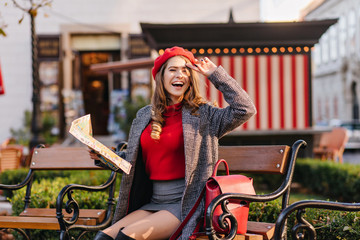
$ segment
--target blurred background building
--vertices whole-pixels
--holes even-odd
[[[302,18],[307,21],[334,18],[338,18],[338,22],[332,26],[324,33],[319,42],[314,48],[313,57],[313,96],[314,120],[319,125],[337,124],[354,120],[359,120],[360,62],[360,1],[356,0],[317,0],[310,3],[302,12]]]

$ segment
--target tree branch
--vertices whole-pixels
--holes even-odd
[[[19,4],[18,4],[16,0],[12,0],[13,4],[18,8],[25,12],[28,12],[30,10],[23,7]]]

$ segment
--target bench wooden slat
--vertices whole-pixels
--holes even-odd
[[[275,224],[273,223],[258,222],[248,221],[247,226],[247,233],[244,235],[235,235],[237,236],[233,239],[235,240],[270,240],[273,236],[275,228]],[[206,236],[200,236],[196,238],[199,239],[208,239],[208,237]]]
[[[248,221],[247,228],[247,232],[250,233],[261,235],[264,237],[264,240],[268,240],[272,238],[274,234],[275,229],[275,225],[274,223],[258,222]]]
[[[59,223],[56,217],[40,217],[18,216],[1,216],[0,221],[0,227],[3,228],[16,228],[31,229],[54,230],[60,230]],[[79,218],[77,222],[74,224],[81,225],[85,225],[92,226],[96,225],[96,219]]]
[[[78,169],[81,170],[88,169],[86,170],[97,169],[102,169],[94,164],[94,161],[90,157],[88,152],[88,148],[84,147],[72,147],[70,148],[56,147],[53,148],[41,148],[35,149],[32,158],[30,166],[31,169],[50,170],[54,170],[56,169],[61,170],[65,170],[69,169],[74,170]]]
[[[271,146],[219,146],[219,159],[225,159],[228,164],[231,171],[235,171],[253,173],[270,173],[283,174],[286,167],[286,160],[290,151],[290,147],[285,145],[277,145]],[[224,169],[222,163],[219,169],[222,170]],[[256,156],[256,159],[253,157]]]
[[[234,239],[232,240],[262,240],[264,239],[262,235],[252,234],[248,233],[250,234],[240,235],[236,235]],[[200,236],[195,239],[197,240],[210,239],[206,236]]]
[[[55,218],[31,217],[9,216],[2,216],[0,219],[0,224],[1,228],[15,228],[32,229],[53,230],[58,230],[60,229],[58,220]]]
[[[102,222],[104,219],[106,215],[106,210],[100,209],[80,209],[79,220],[88,222],[89,220],[93,219],[98,223]],[[27,217],[56,217],[56,209],[50,208],[51,209],[43,208],[27,208],[26,210],[21,213],[20,212],[20,216]],[[65,218],[69,218],[72,217],[72,214],[68,214],[65,210],[63,213]]]

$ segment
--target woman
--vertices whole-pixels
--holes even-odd
[[[257,112],[255,107],[247,94],[234,79],[229,76],[221,66],[217,67],[209,58],[199,60],[195,59],[192,53],[179,47],[174,47],[165,50],[164,54],[160,56],[155,60],[152,72],[156,85],[151,105],[145,107],[139,110],[130,130],[126,158],[132,165],[130,173],[123,175],[119,197],[112,226],[98,233],[94,239],[168,239],[180,224],[192,207],[213,170],[214,165],[218,159],[218,139],[242,124]],[[222,92],[229,106],[222,109],[213,106],[205,102],[199,93],[198,73],[202,74],[208,78],[216,88]],[[195,227],[197,220],[205,210],[202,202],[182,232],[181,239],[188,239]],[[93,159],[97,159],[96,154],[91,154]]]

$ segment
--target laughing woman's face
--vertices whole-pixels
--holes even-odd
[[[174,56],[168,60],[167,66],[164,72],[164,86],[167,93],[173,104],[179,103],[186,90],[187,90],[190,84],[190,77],[189,79],[190,74],[188,69],[185,65],[186,61],[182,57],[178,56]]]

